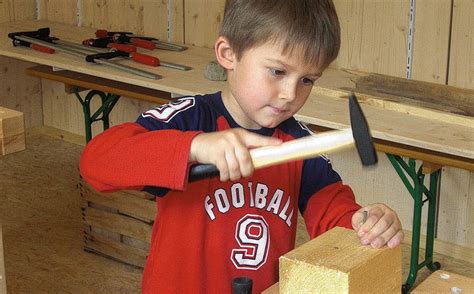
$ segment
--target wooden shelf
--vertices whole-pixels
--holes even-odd
[[[162,67],[152,68],[124,60],[125,64],[159,74],[164,77],[156,81],[121,72],[117,70],[99,65],[91,65],[78,58],[61,53],[50,55],[33,51],[28,48],[13,47],[7,36],[8,32],[35,30],[42,27],[51,27],[51,35],[67,41],[79,42],[94,35],[94,29],[67,25],[43,21],[26,21],[14,23],[0,24],[0,55],[65,69],[76,73],[59,74],[65,84],[73,84],[69,79],[81,79],[81,87],[95,87],[106,90],[113,88],[120,94],[133,97],[133,92],[137,92],[136,98],[159,103],[168,99],[164,92],[182,95],[190,95],[215,92],[222,89],[226,83],[206,80],[203,76],[204,67],[209,61],[214,60],[214,53],[212,49],[189,46],[188,50],[181,52],[155,50],[147,53],[158,57],[164,61],[188,65],[192,67],[192,71],[180,71]],[[430,162],[472,170],[474,158],[474,118],[441,111],[391,101],[379,102],[376,95],[369,96],[361,94],[360,101],[374,137],[379,143],[379,150],[423,159],[422,154],[429,155]],[[356,87],[354,79],[358,74],[348,71],[328,69],[312,92],[307,102],[296,116],[301,121],[316,126],[333,129],[350,127],[347,101],[344,97],[348,89]],[[42,77],[53,79],[51,70],[43,70]],[[165,100],[155,100],[155,96]],[[58,74],[54,73],[56,79]]]

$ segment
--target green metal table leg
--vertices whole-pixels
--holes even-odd
[[[432,271],[439,269],[441,265],[437,262],[433,262],[433,247],[435,234],[436,202],[437,190],[439,178],[441,171],[439,170],[430,174],[430,187],[428,190],[424,184],[424,180],[425,176],[422,172],[422,166],[416,171],[416,161],[412,159],[408,159],[408,164],[399,156],[387,154],[388,158],[400,177],[412,197],[414,201],[413,216],[413,220],[412,243],[410,261],[410,271],[406,282],[402,287],[402,292],[407,293],[412,287],[416,279],[418,271],[425,266]],[[419,264],[420,237],[421,229],[422,206],[428,200],[427,235],[426,243],[425,260]],[[423,195],[427,197],[423,201]],[[407,174],[411,180],[408,179]]]
[[[438,270],[441,266],[439,262],[433,262],[434,240],[435,236],[436,220],[436,200],[438,193],[438,187],[441,174],[441,169],[430,174],[430,189],[427,194],[429,195],[430,199],[428,203],[427,233],[425,259],[427,262],[427,267],[432,271]]]
[[[93,90],[89,91],[84,99],[80,96],[78,87],[73,87],[73,91],[76,97],[81,104],[83,109],[84,118],[85,126],[86,142],[89,142],[92,138],[92,124],[97,121],[102,120],[104,130],[108,129],[110,125],[109,116],[110,113],[119,99],[120,97],[119,95],[101,92],[102,91]],[[95,96],[100,96],[102,104],[91,116],[91,101]]]

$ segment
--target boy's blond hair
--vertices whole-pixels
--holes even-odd
[[[220,31],[220,35],[228,39],[239,60],[245,51],[268,42],[272,42],[283,46],[283,54],[289,53],[296,48],[302,49],[307,63],[328,65],[337,57],[340,46],[340,27],[334,5],[331,0],[226,0],[224,17]]]

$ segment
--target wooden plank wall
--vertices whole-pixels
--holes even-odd
[[[470,28],[474,27],[472,16],[474,12],[474,2],[467,0],[443,1],[416,0],[412,70],[413,79],[474,89],[474,34]],[[375,1],[367,0],[353,1],[335,0],[341,22],[342,40],[341,54],[335,63],[338,67],[405,77],[407,56],[407,36],[409,20],[409,1]],[[353,151],[331,156],[335,167],[346,181],[352,186],[362,203],[381,201],[387,203],[397,211],[401,217],[405,229],[411,230],[412,223],[411,216],[412,204],[411,197],[406,190],[384,154],[378,154],[381,161],[375,170],[363,171],[357,163],[357,156]],[[454,168],[444,167],[442,176],[440,189],[438,239],[474,249],[474,217],[472,213],[474,206],[474,173]],[[473,262],[472,253],[468,258]],[[424,221],[422,231],[427,225]],[[423,216],[427,212],[425,206]]]
[[[160,1],[138,0],[80,0],[39,0],[40,17],[48,20],[112,30],[128,30],[172,41],[212,48],[223,13],[224,0],[164,0]],[[474,25],[471,17],[474,13],[474,3],[470,0],[446,0],[442,1],[416,0],[414,41],[412,67],[412,78],[420,80],[474,89],[474,34],[471,29]],[[370,0],[347,1],[343,0],[334,0],[342,26],[342,45],[340,55],[333,66],[402,77],[406,76],[408,26],[411,0],[396,1]],[[395,208],[400,215],[405,228],[411,230],[411,198],[384,154],[379,154],[380,164],[375,170],[367,171],[361,169],[356,155],[352,151],[332,156],[332,161],[347,183],[352,185],[361,203],[384,202]],[[438,239],[469,247],[474,249],[474,217],[471,212],[474,207],[474,173],[452,168],[443,168],[439,217]],[[78,104],[72,96],[66,98],[62,85],[43,80],[45,124],[83,135],[83,122]],[[122,98],[112,116],[112,124],[131,120],[150,105]]]
[[[41,126],[43,123],[41,96],[41,84],[39,79],[28,77],[23,73],[25,68],[32,66],[34,64],[4,57],[0,57],[0,106],[5,107],[23,112],[25,117],[25,127],[30,127]],[[5,0],[0,2],[0,23],[5,22],[18,21],[36,18],[36,5],[35,0]]]
[[[470,173],[466,171],[449,168],[445,168],[443,176],[444,178],[441,188],[443,195],[440,202],[441,208],[439,212],[439,225],[443,228],[442,235],[443,240],[451,241],[459,244],[463,244],[474,249],[474,172]],[[447,84],[459,87],[474,89],[474,31],[471,29],[474,28],[474,1],[468,0],[453,0],[453,11],[452,30],[450,48],[450,53]],[[474,103],[474,96],[471,101]]]

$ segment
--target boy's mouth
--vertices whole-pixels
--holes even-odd
[[[281,107],[269,106],[270,110],[274,113],[277,114],[281,114],[288,111],[288,109],[283,107],[279,108]]]

